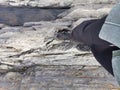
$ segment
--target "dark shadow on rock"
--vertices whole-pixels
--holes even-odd
[[[16,26],[23,25],[25,21],[26,22],[30,22],[43,21],[47,21],[54,20],[56,19],[58,14],[62,13],[64,11],[68,9],[64,8],[60,9],[62,8],[51,8],[53,9],[48,8],[44,9],[46,8],[42,9],[37,7],[18,7],[4,6],[0,6],[0,23],[7,24],[7,25]]]
[[[57,38],[55,39],[64,40],[70,40],[71,38],[71,31],[67,29],[62,29],[64,30],[61,30],[57,32],[55,37]]]
[[[81,43],[77,45],[76,48],[81,51],[90,51],[90,47],[82,43]]]

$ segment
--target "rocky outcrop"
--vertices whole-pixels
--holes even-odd
[[[0,6],[0,23],[1,23],[13,26],[17,26],[22,25],[26,22],[31,22],[42,21],[46,21],[55,20],[57,18],[57,14],[58,15],[68,9],[53,9],[55,10],[51,9],[43,9],[32,7],[17,7],[7,6],[9,7],[5,6]]]
[[[72,4],[73,0],[61,0],[63,1],[59,0],[50,0],[44,1],[46,0],[42,1],[44,0],[31,0],[33,1],[29,0],[9,0],[3,1],[1,0],[0,3],[4,5],[5,4],[11,5],[14,6],[28,6],[37,7],[35,6],[40,7],[68,7]]]
[[[65,7],[69,7],[79,5],[83,4],[81,5],[88,4],[109,4],[118,2],[115,0],[50,0],[44,1],[46,0],[42,1],[44,0],[3,0],[5,1],[1,0],[0,1],[0,2],[2,5],[6,5],[19,6],[25,6],[40,7],[59,7],[60,8]]]
[[[37,22],[42,20],[46,21],[58,19],[65,21],[74,21],[74,22],[79,19],[84,18],[97,18],[101,17],[109,12],[111,8],[116,2],[115,0],[80,0],[49,0],[45,1],[41,0],[6,0],[0,0],[0,23],[3,23],[9,25],[14,25],[12,26],[18,25],[22,25],[26,22]],[[16,7],[13,7],[14,6]]]
[[[109,13],[110,9],[114,5],[115,1],[102,0],[98,1],[94,0],[84,0],[86,1],[80,0],[50,0],[46,1],[40,0],[33,1],[27,0],[11,0],[7,1],[8,0],[4,1],[0,1],[2,3],[0,4],[7,3],[8,3],[9,7],[3,6],[1,6],[0,17],[0,23],[1,21],[0,29],[1,27],[0,34],[0,52],[1,54],[0,59],[2,66],[0,67],[3,71],[3,69],[8,70],[19,68],[21,68],[25,66],[38,65],[91,65],[96,65],[100,66],[96,60],[94,58],[88,47],[82,44],[83,43],[77,44],[75,46],[75,44],[66,38],[70,38],[62,35],[64,34],[61,33],[71,32],[71,30],[83,21],[86,20],[95,18],[99,18]],[[57,9],[40,9],[40,7],[52,7],[69,7],[68,6],[72,8],[68,9],[58,9],[58,11],[55,10]],[[29,7],[24,7],[29,5],[32,6],[37,6],[37,8]],[[58,40],[63,37],[67,39],[66,40]],[[20,7],[11,7],[12,5],[16,5]],[[34,5],[30,5],[30,3],[34,3]],[[21,7],[19,6],[25,6],[23,7],[19,8]],[[58,33],[60,33],[59,36],[58,35],[57,37]],[[87,2],[86,4],[84,3]],[[18,25],[20,26],[15,26]]]
[[[91,52],[88,46],[87,46],[82,43],[75,43],[69,39],[69,35],[65,32],[71,32],[73,28],[74,28],[79,24],[85,20],[99,18],[109,13],[112,6],[117,2],[114,0],[49,0],[45,1],[41,0],[0,0],[0,4],[5,6],[1,6],[0,11],[0,75],[1,73],[0,80],[1,78],[0,86],[0,90],[58,90],[97,90],[95,89],[102,90],[114,89],[115,85],[117,85],[113,77],[106,71],[102,68],[100,64],[96,61]],[[55,8],[59,9],[57,12]],[[7,10],[7,4],[9,7]],[[11,7],[12,6],[18,6],[16,7]]]

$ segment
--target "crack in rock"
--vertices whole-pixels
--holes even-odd
[[[19,57],[24,55],[29,54],[35,51],[37,49],[32,49],[25,51],[20,53],[20,54],[13,55],[11,56],[6,57],[8,58],[19,58]]]

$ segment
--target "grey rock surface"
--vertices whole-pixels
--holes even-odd
[[[31,0],[33,1],[29,0],[3,0],[5,1],[1,0],[0,1],[0,2],[2,5],[6,5],[19,6],[30,6],[37,7],[35,6],[40,7],[67,7],[79,5],[84,4],[108,4],[115,3],[118,1],[114,0],[46,0],[48,1],[44,0]]]
[[[116,86],[116,82],[113,77],[106,72],[103,68],[96,66],[89,66],[75,65],[70,66],[62,65],[53,66],[49,65],[40,65],[40,66],[35,65],[35,66],[27,68],[27,67],[22,70],[21,71],[21,75],[20,73],[12,72],[12,71],[7,73],[5,76],[3,73],[2,77],[0,77],[1,82],[0,83],[1,90],[3,89],[4,90],[84,90],[82,89],[89,90],[117,90],[115,84]],[[2,78],[3,77],[5,78]]]
[[[24,17],[26,14],[27,16],[22,18],[18,18],[15,14],[12,8],[7,15],[7,12],[3,13],[4,12],[0,11],[3,14],[0,18],[4,19],[8,16],[7,20],[9,24],[2,22],[0,24],[0,90],[117,90],[118,86],[113,76],[112,76],[96,61],[91,52],[88,48],[82,44],[76,44],[69,40],[61,40],[56,36],[60,32],[65,32],[65,30],[69,32],[79,24],[83,21],[88,19],[99,18],[109,13],[112,7],[116,2],[115,0],[49,0],[45,1],[41,0],[31,0],[33,1],[27,0],[0,0],[0,5],[16,6],[15,9],[22,9],[21,6],[26,6],[30,6],[30,7],[23,7],[27,9],[26,13],[22,12]],[[54,19],[53,13],[55,9],[47,9],[50,8],[65,8],[72,7],[68,10],[63,10],[56,14]],[[31,7],[37,8],[37,15]],[[16,26],[14,25],[19,23],[19,21],[22,21],[22,25]],[[40,10],[39,11],[40,7],[43,10],[48,10],[45,13]],[[42,20],[37,18],[41,17],[41,16],[46,17]],[[45,21],[47,16],[50,20]],[[30,15],[34,17],[26,17]]]
[[[42,21],[46,21],[55,20],[57,17],[57,15],[65,11],[66,10],[68,9],[43,9],[35,7],[17,7],[7,6],[9,7],[5,6],[0,6],[0,23],[7,24],[7,25],[16,26],[23,25],[25,21],[26,22],[33,22]]]

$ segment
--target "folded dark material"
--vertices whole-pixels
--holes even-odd
[[[72,36],[71,36],[73,40],[80,42],[82,42],[86,44],[90,47],[93,54],[98,62],[109,72],[113,75],[112,64],[111,59],[112,61],[112,51],[114,50],[118,50],[119,48],[115,46],[114,46],[110,43],[106,41],[99,38],[99,33],[102,27],[102,26],[104,23],[107,16],[102,17],[104,18],[98,19],[97,19],[85,21],[76,27],[74,29],[72,32]]]

